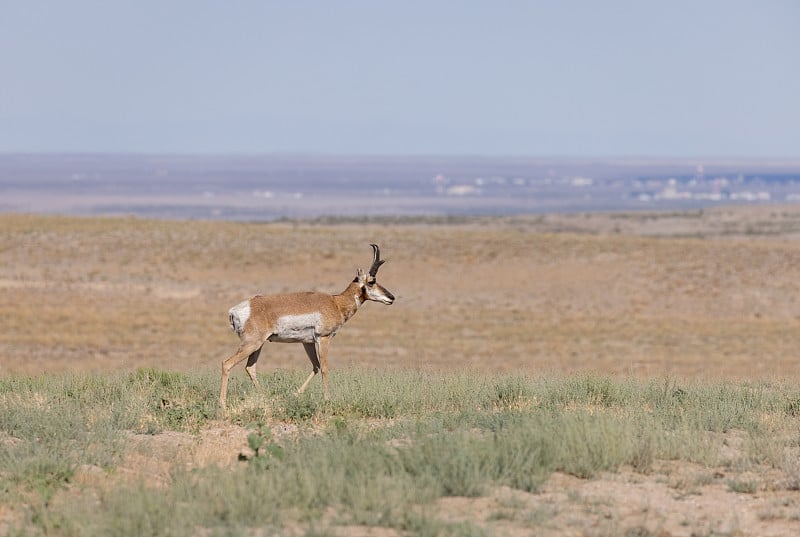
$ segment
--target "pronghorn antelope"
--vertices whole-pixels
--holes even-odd
[[[229,320],[231,327],[239,336],[241,343],[237,351],[223,362],[220,397],[220,407],[225,408],[229,371],[247,357],[246,371],[256,387],[260,388],[256,375],[256,364],[263,346],[267,341],[287,343],[302,343],[312,365],[312,372],[297,391],[302,394],[312,378],[321,370],[325,398],[328,399],[327,354],[331,339],[337,332],[357,311],[367,299],[391,305],[395,298],[392,293],[375,281],[378,268],[386,261],[380,259],[379,245],[371,244],[374,256],[370,270],[366,273],[359,268],[355,278],[342,293],[335,295],[318,292],[300,292],[267,296],[257,295],[236,305],[229,310]]]

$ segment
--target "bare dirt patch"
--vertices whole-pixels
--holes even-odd
[[[760,479],[752,476],[732,474],[689,465],[666,465],[662,473],[640,474],[629,471],[603,475],[596,479],[585,480],[559,473],[553,474],[540,493],[532,494],[503,487],[492,490],[488,496],[479,498],[446,498],[437,502],[436,509],[446,520],[469,522],[485,529],[491,534],[528,535],[533,531],[542,536],[585,535],[637,535],[667,537],[687,537],[699,535],[732,535],[791,536],[800,531],[800,497],[792,491],[759,488],[751,493],[732,492],[730,483],[738,479]]]

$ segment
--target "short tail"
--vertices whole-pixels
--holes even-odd
[[[232,329],[241,338],[244,332],[246,324],[250,316],[250,304],[249,300],[246,300],[229,309],[229,322]]]
[[[232,310],[229,314],[229,322],[232,330],[241,338],[244,328],[243,324],[239,318]]]

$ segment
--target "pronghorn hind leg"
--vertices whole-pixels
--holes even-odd
[[[250,356],[255,352],[259,350],[262,344],[259,340],[254,342],[243,342],[235,353],[222,362],[222,373],[220,395],[220,408],[226,408],[226,397],[229,373],[232,368],[246,358]]]
[[[256,364],[263,348],[263,344],[262,347],[260,347],[249,355],[245,368],[246,371],[256,388],[260,390],[260,385],[256,375]]]
[[[315,343],[302,343],[312,365],[312,372],[306,380],[297,391],[298,394],[302,394],[310,382],[320,369],[320,362],[317,355],[317,352]]]

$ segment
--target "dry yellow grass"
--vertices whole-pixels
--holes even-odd
[[[368,367],[546,371],[593,370],[612,373],[740,378],[800,376],[800,304],[796,299],[800,285],[800,242],[795,240],[799,209],[740,209],[680,215],[497,218],[441,223],[422,222],[254,223],[156,221],[132,218],[74,218],[0,214],[0,373],[33,373],[72,370],[115,370],[148,366],[180,370],[215,368],[238,344],[227,324],[227,308],[252,294],[297,290],[340,291],[371,258],[370,242],[380,243],[387,262],[379,280],[399,298],[393,307],[370,304],[342,329],[330,351],[332,368],[356,365]],[[299,345],[268,345],[259,364],[262,372],[277,368],[306,369],[308,361]]]

